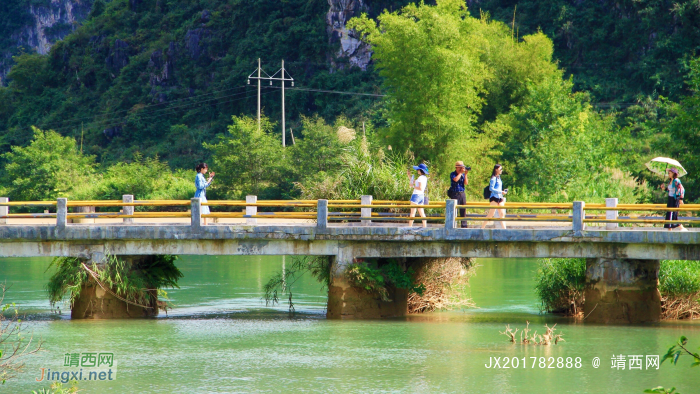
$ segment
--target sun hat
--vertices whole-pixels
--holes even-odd
[[[464,161],[458,161],[455,163],[455,167],[461,167],[466,168],[466,167],[463,162]]]
[[[416,170],[422,170],[425,174],[429,174],[428,167],[424,164],[422,163],[417,166],[413,166],[413,169]]]
[[[670,171],[677,175],[679,174],[677,169],[672,167],[667,170]]]

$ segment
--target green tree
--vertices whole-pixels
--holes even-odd
[[[635,184],[630,175],[615,169],[617,141],[615,137],[616,126],[613,117],[600,114],[592,108],[585,93],[572,93],[572,82],[558,75],[545,79],[540,84],[529,84],[529,92],[522,105],[514,106],[509,113],[501,115],[490,127],[497,130],[504,142],[503,157],[509,176],[508,183],[516,187],[514,198],[526,200],[530,199],[548,201],[570,201],[574,199],[600,200],[606,197],[617,197],[628,201],[634,198]]]
[[[214,163],[209,169],[216,172],[216,187],[224,193],[228,198],[241,198],[248,194],[260,195],[261,191],[267,187],[274,186],[279,182],[281,172],[286,166],[287,160],[280,141],[271,132],[274,125],[267,117],[262,117],[260,130],[258,129],[257,120],[251,117],[238,117],[234,116],[232,125],[228,126],[228,135],[218,137],[219,141],[215,144],[204,143],[204,147],[213,153]]]
[[[30,144],[25,147],[13,146],[11,151],[3,155],[6,161],[4,186],[9,190],[8,196],[13,200],[53,200],[59,197],[69,196],[72,192],[94,181],[95,167],[94,156],[86,156],[79,151],[73,138],[64,137],[52,130],[43,131],[33,127],[34,138]]]
[[[124,194],[134,195],[135,199],[156,200],[179,199],[188,199],[192,197],[195,191],[194,182],[195,172],[182,170],[172,171],[166,162],[161,161],[158,157],[150,158],[145,158],[137,152],[132,162],[126,163],[117,163],[109,167],[88,187],[74,193],[74,198],[81,199],[120,200]]]
[[[475,130],[474,124],[481,109],[484,83],[490,72],[480,60],[478,50],[480,37],[473,33],[479,29],[480,20],[468,16],[464,0],[439,0],[435,6],[409,4],[399,12],[390,13],[386,11],[374,21],[363,15],[350,21],[348,27],[356,29],[373,48],[373,57],[380,75],[384,78],[384,86],[389,97],[387,102],[390,121],[388,135],[391,145],[414,151],[419,160],[446,161],[444,156],[445,148],[455,140],[472,136]]]
[[[665,99],[661,100],[662,107],[668,112],[660,125],[663,135],[657,140],[656,147],[662,156],[666,156],[678,159],[690,175],[686,178],[682,178],[686,189],[686,201],[697,200],[700,195],[697,189],[700,185],[696,175],[700,169],[700,120],[700,57],[691,60],[686,64],[687,74],[687,84],[690,94],[682,99],[677,103]]]
[[[295,146],[291,147],[294,170],[299,173],[298,180],[313,174],[322,172],[329,173],[334,172],[338,172],[339,168],[343,161],[342,154],[344,145],[340,141],[336,127],[327,124],[323,119],[318,116],[312,117],[302,117],[302,138],[298,139]]]

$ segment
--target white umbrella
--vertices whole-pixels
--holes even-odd
[[[678,172],[678,177],[681,177],[687,174],[687,172],[678,161],[673,159],[662,157],[657,157],[646,163],[646,167],[651,171],[655,173],[660,175],[665,176],[667,171],[669,167],[675,168]]]

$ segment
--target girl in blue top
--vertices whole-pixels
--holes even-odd
[[[490,205],[504,206],[506,201],[504,195],[507,194],[507,189],[503,190],[500,176],[503,171],[501,164],[496,164],[493,170],[489,185],[489,188],[491,192]],[[503,219],[506,215],[506,209],[490,209],[487,218],[492,218],[497,210],[498,212],[499,218]],[[504,221],[498,221],[498,223],[502,229],[506,229],[506,225]],[[489,221],[484,221],[481,228],[485,228]]]
[[[201,202],[203,203],[207,202],[206,195],[206,188],[210,186],[212,181],[215,174],[214,172],[211,172],[208,179],[206,181],[204,176],[208,170],[208,165],[205,163],[201,163],[196,166],[196,170],[197,174],[195,180],[195,184],[196,190],[194,198],[200,198]],[[209,214],[210,210],[208,206],[201,206],[201,214]],[[207,225],[207,220],[205,217],[202,224]]]

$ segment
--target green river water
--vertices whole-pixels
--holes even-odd
[[[313,278],[305,278],[294,287],[297,314],[290,319],[285,304],[267,308],[261,298],[263,282],[282,267],[282,257],[184,257],[176,262],[184,274],[180,289],[168,291],[175,308],[166,316],[146,320],[70,321],[69,311],[51,312],[44,288],[50,273],[45,273],[49,259],[0,259],[0,280],[12,286],[5,301],[14,302],[27,314],[26,320],[35,337],[45,339],[45,351],[26,360],[26,371],[0,387],[0,392],[27,393],[51,385],[45,381],[37,382],[43,368],[63,371],[65,353],[113,352],[117,370],[111,381],[80,381],[82,393],[133,393],[318,392],[594,393],[642,393],[644,389],[661,385],[674,386],[683,394],[700,392],[700,368],[691,369],[689,357],[675,366],[665,363],[658,369],[647,369],[642,356],[642,370],[612,369],[612,355],[662,355],[681,334],[689,337],[693,349],[700,347],[700,322],[678,322],[632,326],[609,326],[586,324],[539,314],[533,289],[536,261],[519,259],[482,259],[470,284],[471,297],[479,308],[379,321],[330,321],[325,319],[326,295]],[[515,345],[499,332],[508,324],[522,329],[527,319],[542,334],[544,325],[557,323],[566,341],[555,346]],[[519,368],[487,368],[493,358],[518,357]],[[581,358],[580,368],[566,368],[566,358]],[[554,358],[550,368],[539,368],[539,357],[545,357],[545,367],[550,367],[549,356]],[[594,357],[601,359],[599,368],[592,367]],[[564,362],[562,368],[556,368],[559,356]],[[534,369],[531,357],[538,357]]]

